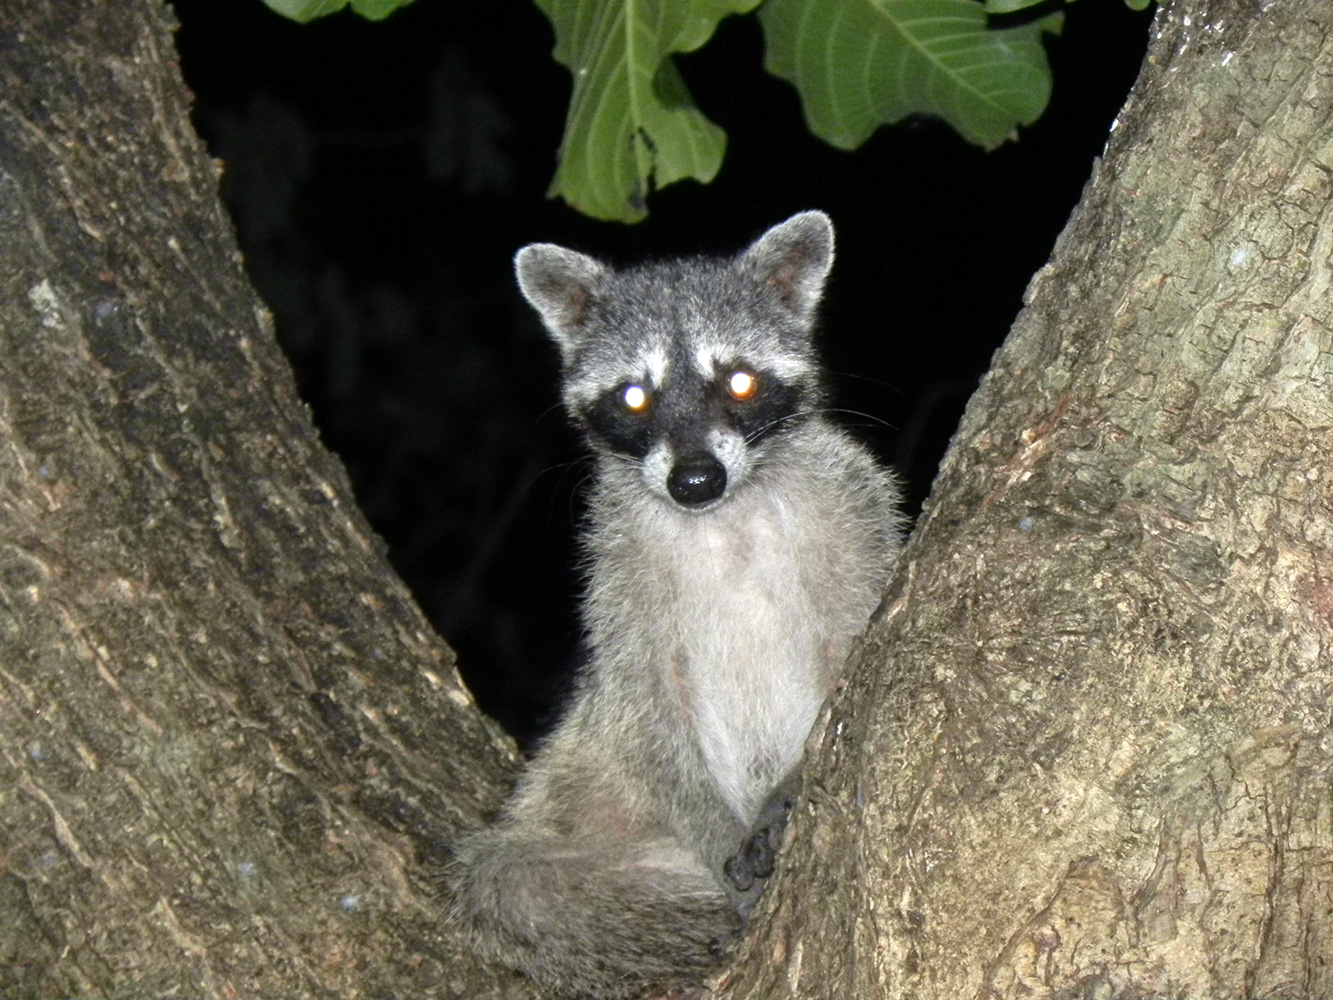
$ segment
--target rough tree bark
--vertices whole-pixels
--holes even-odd
[[[0,996],[487,996],[485,985],[468,984],[458,942],[443,932],[425,864],[463,823],[475,824],[509,776],[515,755],[458,684],[450,655],[393,574],[353,501],[340,464],[321,448],[273,338],[270,320],[245,281],[230,226],[216,197],[218,170],[190,128],[188,99],[175,64],[170,10],[158,0],[17,0],[0,9],[0,848]]]
[[[1333,995],[1333,660],[1333,471],[1333,307],[1327,296],[1333,246],[1333,25],[1324,0],[1179,0],[1159,17],[1148,62],[1089,189],[957,436],[923,525],[813,757],[806,795],[761,918],[718,984],[725,996]],[[0,14],[0,933],[0,995],[529,996],[526,986],[463,955],[433,900],[428,867],[452,835],[493,807],[513,770],[513,749],[473,708],[440,644],[392,574],[297,400],[265,315],[246,285],[172,58],[169,15],[158,0],[11,0]]]

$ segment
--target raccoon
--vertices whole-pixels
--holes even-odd
[[[448,876],[455,914],[469,929],[478,950],[564,995],[612,1000],[690,983],[714,966],[748,913],[770,867],[809,728],[878,601],[900,544],[899,488],[862,445],[828,419],[823,372],[812,345],[815,313],[833,257],[833,228],[826,214],[811,210],[773,227],[735,258],[684,258],[619,270],[559,245],[527,245],[516,256],[517,282],[561,351],[563,403],[596,457],[585,545],[587,579],[583,615],[589,654],[567,713],[529,765],[497,824],[460,842]]]

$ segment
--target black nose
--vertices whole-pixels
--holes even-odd
[[[725,490],[727,479],[725,468],[712,454],[700,453],[684,456],[679,459],[670,472],[667,483],[669,493],[677,503],[688,506],[696,506],[717,499]]]

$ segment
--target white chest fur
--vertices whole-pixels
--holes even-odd
[[[734,518],[725,511],[691,520],[687,544],[677,546],[673,661],[680,673],[680,689],[699,749],[724,798],[745,823],[753,819],[773,785],[799,760],[808,731],[828,691],[832,673],[829,654],[845,647],[828,634],[833,627],[802,568],[802,540],[780,507],[769,507]]]

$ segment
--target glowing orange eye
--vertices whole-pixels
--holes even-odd
[[[647,409],[649,398],[647,392],[641,387],[637,385],[630,385],[624,390],[622,398],[625,406],[630,412],[641,413]]]
[[[730,395],[737,400],[744,400],[752,397],[757,390],[758,386],[757,378],[746,371],[736,371],[729,377],[727,385]]]

